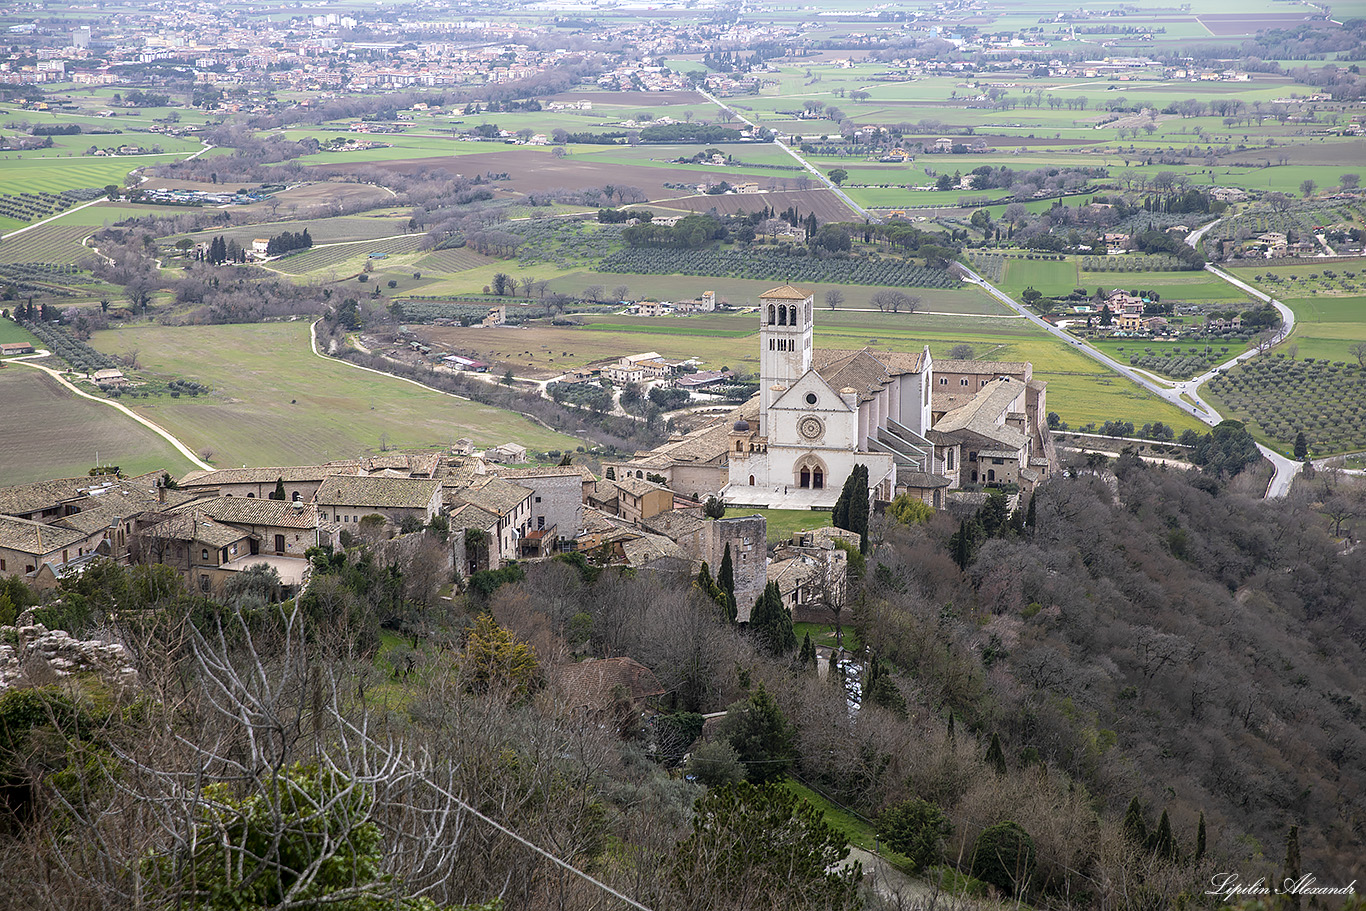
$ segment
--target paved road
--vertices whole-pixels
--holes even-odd
[[[798,152],[777,138],[775,133],[773,144],[785,152],[843,201],[850,209],[875,223],[880,223],[882,219],[854,201],[838,186]],[[751,128],[757,129],[759,126],[717,98],[701,89],[696,89],[697,93],[712,103],[727,111]]]
[[[1218,371],[1254,355],[1255,351],[1246,352],[1193,380],[1169,385],[1155,380],[1150,375],[1122,363],[1076,338],[1065,330],[1048,322],[1012,299],[970,269],[964,267],[965,281],[977,285],[1012,309],[1082,354],[1095,360],[1212,427],[1223,419],[1215,409],[1198,396],[1198,387]],[[1280,497],[1285,495],[1299,467],[1297,463],[1258,443],[1259,451],[1274,465],[1275,473],[1267,491],[1266,497]],[[1216,275],[1226,277],[1217,270],[1213,270]],[[1289,321],[1293,327],[1293,313]],[[1276,340],[1284,338],[1284,331]]]

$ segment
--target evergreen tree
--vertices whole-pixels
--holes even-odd
[[[696,580],[696,584],[700,591],[719,606],[723,617],[730,618],[730,611],[731,599],[712,578],[707,562],[703,561]]]
[[[950,711],[947,724],[947,739],[951,742],[955,741],[956,737],[956,718],[954,713]]]
[[[867,535],[869,518],[868,499],[868,470],[866,465],[856,464],[843,485],[832,514],[832,526],[860,534],[860,552],[866,554],[868,547]]]
[[[1294,456],[1297,461],[1304,461],[1308,454],[1308,445],[1306,436],[1303,431],[1297,433],[1294,442]]]
[[[572,467],[572,453],[566,451],[558,464],[558,467]]]
[[[781,778],[796,759],[795,728],[786,718],[761,682],[755,692],[747,701],[731,705],[722,724],[722,734],[734,749],[746,767],[746,777],[751,783],[759,784]]]
[[[1206,850],[1206,821],[1202,810],[1199,816],[1197,831],[1194,861],[1197,864],[1203,860]]]
[[[810,634],[806,633],[804,636],[799,654],[799,662],[804,667],[809,666],[814,669],[817,663],[817,655],[816,650],[811,641]]]
[[[1302,874],[1298,832],[1300,826],[1291,824],[1286,837],[1286,849],[1282,883],[1294,883],[1299,881]],[[1299,909],[1301,905],[1300,895],[1296,894],[1283,895],[1281,907],[1285,909]]]
[[[1128,840],[1135,846],[1146,846],[1148,834],[1139,800],[1136,795],[1127,807],[1123,822],[1123,830]]]
[[[1176,858],[1176,849],[1168,813],[1165,808],[1161,815],[1157,828],[1152,836],[1151,847],[1154,854],[1163,859],[1172,860]]]
[[[1036,502],[1037,492],[1033,492],[1030,497],[1025,516],[1025,528],[1032,532],[1036,526]]]
[[[1001,743],[998,734],[993,733],[985,758],[988,765],[992,766],[998,775],[1005,775],[1008,771]]]
[[[731,622],[735,622],[738,617],[738,605],[735,595],[735,586],[730,544],[727,542],[717,576],[717,583],[728,599],[726,606],[728,615]]]
[[[783,604],[780,592],[776,582],[769,582],[762,595],[758,598],[751,614],[749,627],[756,637],[760,646],[773,655],[780,656],[786,655],[796,648],[797,644],[791,615]]]
[[[282,501],[287,499],[287,494],[283,482],[282,477],[277,477],[277,484],[274,491],[270,494],[270,498],[274,500],[278,500]]]

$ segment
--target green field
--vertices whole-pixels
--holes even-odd
[[[0,343],[26,342],[40,348],[40,342],[25,329],[8,318],[0,318]],[[9,309],[8,302],[0,309]]]
[[[573,448],[579,441],[543,428],[511,412],[463,401],[399,380],[368,373],[335,360],[316,357],[309,350],[309,323],[298,322],[180,328],[140,327],[98,332],[91,343],[104,352],[121,353],[137,348],[145,373],[193,380],[210,386],[211,395],[195,398],[142,400],[134,406],[196,450],[212,448],[214,463],[226,466],[303,464],[379,452],[382,444],[403,448],[441,448],[465,436],[484,446],[515,440],[534,450]]]
[[[178,475],[195,467],[161,437],[109,406],[73,395],[48,374],[33,368],[10,364],[0,369],[0,401],[3,405],[3,432],[0,436],[0,484],[19,484],[61,477],[82,476],[98,464],[117,465],[128,475],[163,469]],[[0,320],[0,334],[13,324]]]

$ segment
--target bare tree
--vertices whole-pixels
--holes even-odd
[[[824,296],[824,301],[830,310],[834,310],[845,301],[845,295],[839,289],[829,289]]]

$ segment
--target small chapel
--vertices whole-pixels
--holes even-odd
[[[1033,378],[1030,363],[965,360],[934,361],[928,346],[916,353],[814,348],[814,292],[784,285],[759,296],[759,393],[725,418],[613,466],[617,477],[663,476],[671,489],[682,496],[719,494],[728,505],[762,508],[831,508],[855,464],[867,465],[871,497],[884,501],[907,492],[940,509],[956,491],[1010,486],[1027,493],[1049,473],[1057,460],[1046,422],[1046,384]]]

